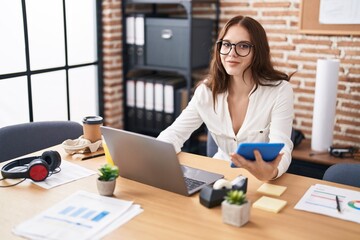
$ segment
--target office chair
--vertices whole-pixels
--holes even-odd
[[[208,157],[213,157],[216,152],[218,151],[218,147],[211,135],[209,132],[207,135],[207,138],[206,153]]]
[[[330,166],[325,172],[323,178],[323,180],[329,181],[337,183],[344,184],[357,187],[360,187],[360,163],[340,163]]]
[[[0,128],[0,162],[1,162],[27,154],[62,143],[65,139],[75,139],[83,134],[83,129],[81,124],[73,121],[44,121],[40,122],[32,122],[8,126]]]

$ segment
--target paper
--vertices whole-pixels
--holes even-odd
[[[284,193],[287,188],[288,187],[282,186],[280,186],[267,183],[263,183],[257,190],[258,192],[270,195],[276,196],[280,196]]]
[[[360,223],[360,192],[319,184],[311,186],[297,204],[296,203],[295,209],[307,211],[321,214],[346,220],[355,222]],[[338,212],[337,207],[336,200],[336,196],[338,196],[340,203],[340,208],[341,212]]]
[[[319,19],[319,23],[324,24],[360,24],[360,4],[359,0],[321,0],[320,2]]]
[[[141,208],[131,202],[103,196],[83,191],[78,191],[49,209],[15,227],[12,231],[17,235],[32,239],[57,239],[61,240],[72,239],[82,240],[89,239],[98,239],[128,221],[135,216],[142,212]]]
[[[316,151],[325,152],[332,145],[333,139],[333,131],[335,118],[336,106],[337,89],[339,70],[339,60],[332,60],[320,59],[317,61],[316,80],[313,114],[312,137],[311,148]]]
[[[61,160],[61,166],[60,164],[61,170],[59,173],[53,174],[47,178],[46,179],[45,181],[39,182],[32,182],[35,184],[46,189],[48,189],[67,183],[83,178],[89,176],[96,174],[96,172],[92,170],[82,167],[76,164],[71,163],[65,160]]]
[[[264,196],[259,199],[253,204],[253,207],[256,208],[267,211],[277,213],[287,204],[287,201],[282,200]]]
[[[133,204],[123,215],[116,220],[111,224],[97,234],[92,237],[91,239],[95,240],[99,239],[103,237],[107,234],[111,232],[122,225],[129,221],[136,216],[143,212],[143,210],[140,205],[136,204]]]

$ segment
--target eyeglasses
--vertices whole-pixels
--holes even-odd
[[[254,47],[254,45],[249,42],[245,41],[242,41],[235,44],[228,42],[230,41],[222,40],[217,41],[217,42],[220,54],[224,55],[228,55],[234,45],[235,52],[238,56],[243,57],[245,57],[249,55],[252,47]]]

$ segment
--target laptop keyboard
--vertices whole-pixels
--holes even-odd
[[[186,184],[189,191],[190,191],[206,183],[198,180],[197,180],[185,177],[184,176],[185,182]]]

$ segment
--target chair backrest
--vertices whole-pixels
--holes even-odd
[[[37,151],[46,148],[59,144],[68,139],[75,139],[83,134],[83,129],[81,124],[73,121],[43,121],[41,122],[35,122],[13,125],[0,128],[0,162],[4,161]]]
[[[206,153],[208,157],[213,157],[216,152],[218,151],[218,147],[211,135],[209,132],[207,135],[207,143],[206,148],[207,146]]]
[[[325,172],[323,178],[323,180],[329,181],[337,183],[349,185],[357,187],[360,187],[360,163],[340,163],[330,166]]]

